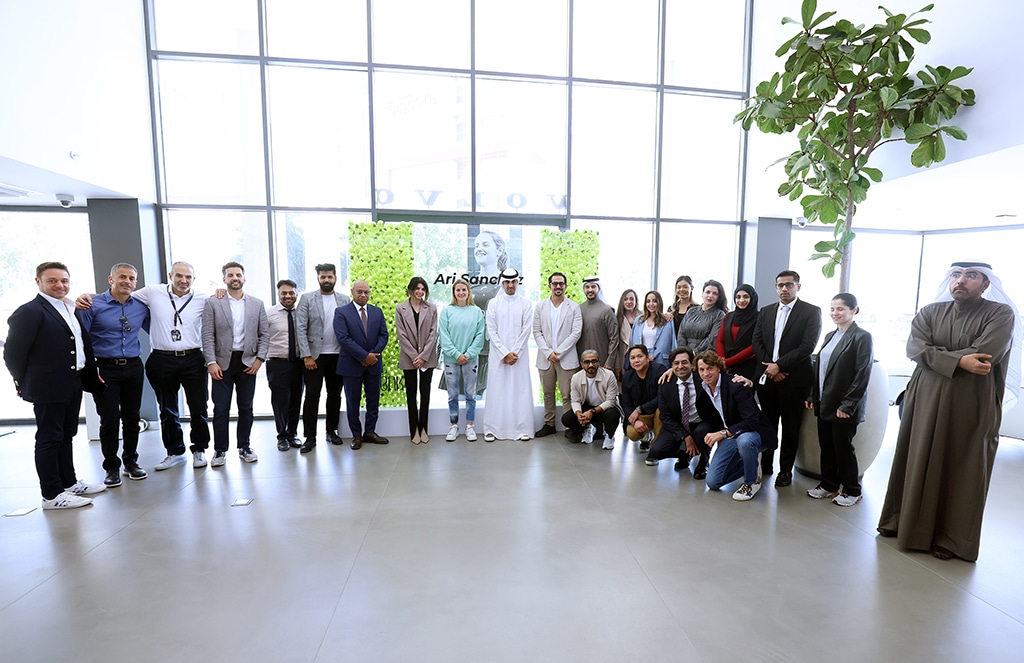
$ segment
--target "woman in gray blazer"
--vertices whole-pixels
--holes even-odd
[[[859,423],[864,421],[867,402],[865,397],[872,368],[872,336],[853,321],[859,310],[855,296],[848,293],[840,293],[831,300],[830,315],[837,328],[826,335],[821,348],[816,356],[816,375],[808,408],[813,408],[818,418],[817,426],[821,458],[821,482],[806,494],[815,499],[830,499],[839,506],[852,506],[861,500],[858,463],[852,441]]]
[[[436,306],[428,301],[429,287],[422,277],[412,277],[407,288],[407,300],[398,304],[396,308],[396,329],[400,351],[400,366],[404,374],[411,440],[413,444],[428,443],[429,439],[427,431],[431,381],[433,370],[437,365],[436,345],[437,337],[438,314]],[[417,407],[417,386],[421,401]]]

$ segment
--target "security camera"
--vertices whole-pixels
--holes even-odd
[[[75,199],[74,195],[70,194],[59,193],[55,196],[62,208],[70,208],[72,205]]]
[[[801,216],[800,217],[796,217],[795,220],[796,225],[800,228],[805,228],[807,224],[807,220],[805,217]]]

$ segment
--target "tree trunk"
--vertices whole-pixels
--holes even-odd
[[[850,272],[852,257],[852,249],[853,245],[851,241],[843,246],[840,265],[840,292],[850,292]],[[852,231],[852,224],[855,211],[855,203],[853,199],[852,193],[848,193],[847,207],[843,225],[844,233]]]

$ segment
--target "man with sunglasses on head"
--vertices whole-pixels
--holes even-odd
[[[91,308],[80,311],[79,318],[84,330],[90,335],[99,375],[107,387],[93,396],[100,421],[99,431],[105,476],[104,485],[113,487],[121,485],[122,460],[124,475],[133,480],[144,480],[148,474],[138,464],[138,446],[140,427],[140,416],[144,379],[144,366],[140,355],[141,351],[139,333],[143,329],[149,330],[150,312],[147,306],[132,296],[137,284],[137,269],[127,262],[113,265],[108,276],[109,290],[93,297]],[[120,427],[123,439],[122,458],[118,458]]]

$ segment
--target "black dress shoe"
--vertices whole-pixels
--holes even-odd
[[[314,438],[309,438],[300,446],[300,453],[305,454],[313,451],[316,446],[316,442]]]
[[[137,465],[124,465],[123,472],[129,479],[138,481],[147,478],[147,472]]]
[[[705,480],[707,475],[706,470],[702,469],[697,469],[693,474],[693,478],[696,480]]]
[[[554,434],[556,431],[555,427],[547,424],[544,424],[537,432],[536,430],[534,437],[538,438],[543,437]]]
[[[792,472],[784,472],[780,471],[775,481],[775,487],[786,487],[791,485],[792,481]]]
[[[278,450],[283,452],[288,451],[291,447],[288,439],[278,439],[277,446]]]
[[[122,482],[121,480],[119,471],[115,469],[116,470],[111,470],[106,473],[106,476],[103,482],[105,486],[109,487],[113,487],[120,486]]]
[[[577,444],[581,443],[581,433],[576,431],[572,429],[567,428],[564,432],[565,439],[569,442],[573,444]]]
[[[359,436],[355,436],[352,440],[350,444],[351,449],[355,450],[359,450],[362,446],[363,437]]]
[[[333,445],[341,445],[344,443],[342,438],[334,432],[327,432],[327,441]]]
[[[365,442],[376,444],[385,445],[389,443],[388,439],[378,435],[374,431],[369,433],[365,433],[363,437]]]
[[[883,537],[890,538],[897,536],[897,531],[880,527],[877,530],[878,534]]]
[[[293,448],[301,448],[303,441],[297,437],[292,436],[290,442],[290,446]]]
[[[689,467],[689,463],[685,461],[681,460],[676,460],[673,466],[674,471],[679,472],[688,471]]]

